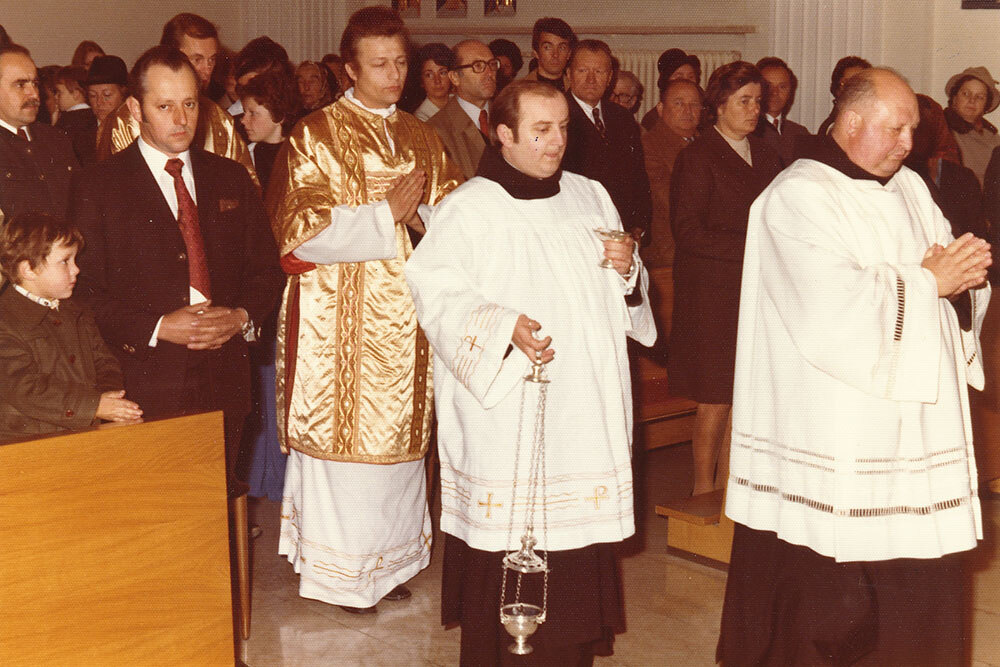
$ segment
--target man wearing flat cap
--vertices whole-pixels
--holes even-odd
[[[959,146],[963,165],[973,171],[982,185],[985,172],[994,148],[1000,146],[1000,136],[996,127],[983,118],[984,114],[993,112],[1000,104],[1000,92],[997,88],[997,83],[985,66],[969,67],[950,78],[945,87],[949,102],[945,113],[948,124]]]

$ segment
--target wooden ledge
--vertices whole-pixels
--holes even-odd
[[[718,524],[721,518],[724,493],[724,489],[719,489],[714,491],[686,498],[663,505],[656,505],[655,510],[657,515],[678,519],[687,523],[700,526],[706,526]]]

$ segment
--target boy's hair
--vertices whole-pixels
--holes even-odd
[[[53,84],[62,84],[65,88],[71,92],[78,92],[86,98],[86,92],[87,70],[82,67],[74,66],[67,66],[59,69],[54,78]]]
[[[0,270],[5,278],[16,284],[22,282],[17,271],[22,261],[27,261],[33,270],[44,262],[55,244],[59,242],[80,249],[84,244],[82,233],[75,225],[62,219],[41,212],[26,212],[14,216],[0,228]]]
[[[237,86],[237,94],[240,99],[248,98],[252,99],[268,110],[274,122],[282,125],[282,134],[286,136],[300,117],[301,107],[299,91],[294,79],[278,71],[267,71],[254,77],[247,84]]]

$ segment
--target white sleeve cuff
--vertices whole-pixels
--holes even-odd
[[[331,212],[331,224],[314,237],[297,247],[292,254],[300,260],[320,264],[351,263],[395,258],[397,253],[395,224],[389,203],[384,200],[376,203],[356,207],[338,206]]]
[[[163,320],[163,316],[158,320],[148,344],[149,347],[156,347],[158,342],[158,334]]]

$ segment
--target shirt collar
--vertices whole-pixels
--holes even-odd
[[[143,158],[153,174],[158,176],[161,172],[165,172],[166,163],[170,157],[159,150],[151,146],[140,136],[137,140],[139,150]],[[191,165],[190,150],[186,150],[177,156],[183,163],[193,177],[193,171]]]
[[[478,128],[479,125],[479,117],[482,110],[470,102],[465,100],[456,94],[455,98],[461,108],[469,117]],[[489,101],[483,108],[489,113]]]
[[[18,134],[18,128],[13,126],[6,122],[0,119],[0,127],[1,127],[16,135]]]
[[[344,97],[349,101],[359,107],[369,112],[380,116],[385,119],[392,115],[396,110],[396,106],[394,103],[388,107],[379,109],[371,108],[365,105],[354,96],[354,88],[350,87],[344,94]]]
[[[600,100],[596,106],[589,105],[574,94],[570,93],[583,110],[585,114],[592,123],[594,122],[593,111],[596,107],[598,109],[601,115],[602,122],[606,122],[604,118],[604,112]]]
[[[18,284],[14,284],[13,286],[16,291],[32,301],[51,310],[58,310],[60,302],[58,299],[49,299],[35,295],[30,292]]]
[[[68,112],[85,109],[91,109],[88,103],[82,102],[74,105],[65,111]]]

